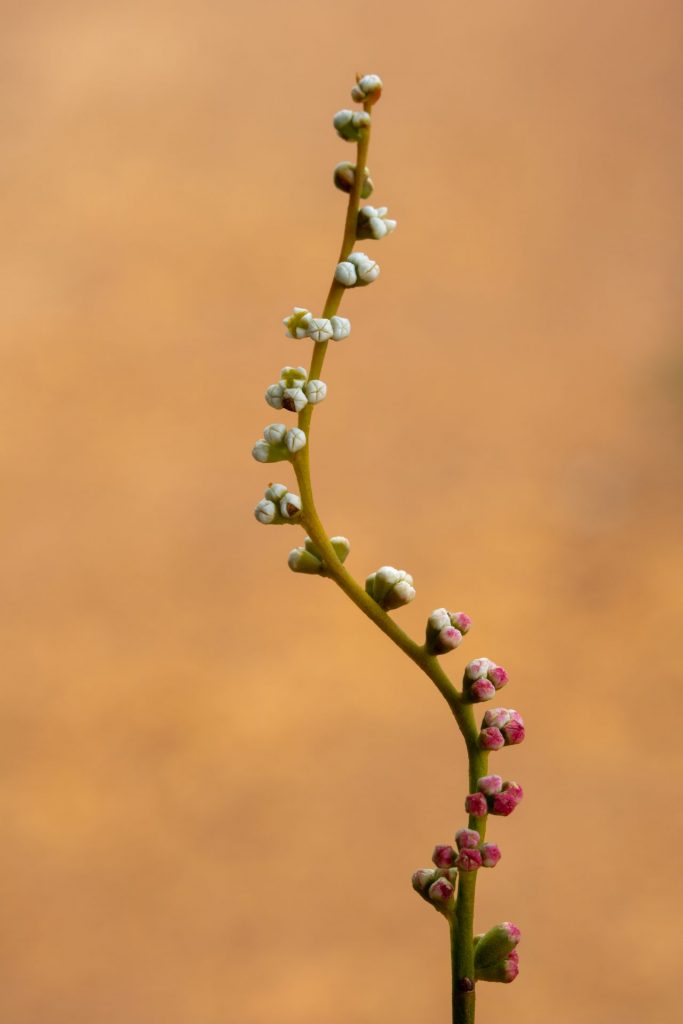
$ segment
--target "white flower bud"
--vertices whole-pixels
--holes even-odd
[[[263,435],[266,442],[271,445],[275,446],[280,445],[283,443],[287,429],[284,424],[275,423],[267,426],[264,430]]]
[[[286,519],[294,519],[300,514],[302,506],[301,500],[299,496],[287,491],[280,501],[279,507],[281,515]]]
[[[301,388],[289,388],[284,391],[282,398],[282,407],[289,411],[298,412],[305,407],[308,401],[307,396]]]
[[[293,313],[289,316],[282,319],[286,329],[286,336],[300,339],[306,336],[308,322],[311,317],[310,311],[302,307],[294,307]]]
[[[298,547],[290,551],[288,558],[288,564],[291,570],[295,572],[310,574],[320,574],[322,570],[322,563],[316,556],[304,547]]]
[[[311,318],[308,324],[307,329],[308,336],[317,342],[324,342],[330,339],[333,335],[333,329],[330,320],[323,318]]]
[[[303,430],[299,428],[292,428],[286,432],[285,439],[286,448],[293,454],[305,447],[306,443],[306,436]]]
[[[324,400],[327,393],[327,386],[322,380],[311,380],[305,386],[305,393],[309,403],[316,404]]]
[[[440,608],[433,611],[428,618],[428,624],[430,628],[436,632],[451,625],[450,616],[448,612],[445,608]]]
[[[379,604],[386,610],[394,609],[410,602],[415,596],[412,576],[406,572],[389,566],[383,566],[366,579],[366,592]]]
[[[380,98],[382,89],[382,82],[379,76],[373,74],[369,74],[361,77],[351,91],[352,98],[357,102],[367,102],[374,103]]]
[[[271,524],[276,519],[277,509],[273,502],[266,499],[262,499],[255,508],[254,513],[255,516],[258,521],[263,524]]]
[[[397,222],[386,217],[387,207],[376,208],[366,205],[360,209],[357,222],[356,237],[360,239],[365,238],[380,239],[396,228]]]
[[[265,393],[266,402],[273,408],[280,409],[283,407],[283,397],[284,389],[281,384],[273,384],[268,387]]]
[[[262,463],[266,463],[277,460],[271,458],[271,447],[264,439],[259,439],[252,448],[252,455],[255,460]]]
[[[273,483],[265,490],[265,495],[266,499],[279,503],[283,496],[287,493],[287,489],[286,485],[279,483]]]
[[[346,318],[338,316],[332,316],[329,321],[332,328],[332,337],[334,341],[342,340],[349,336],[351,329],[350,321]]]
[[[380,268],[378,264],[364,253],[360,252],[352,252],[347,259],[355,266],[360,285],[361,284],[368,284],[375,280],[380,274]]]
[[[336,281],[346,287],[353,287],[357,282],[357,274],[355,266],[349,260],[338,263],[334,276]]]
[[[350,552],[350,541],[345,537],[341,536],[338,536],[330,538],[330,542],[336,553],[339,560],[343,563]]]

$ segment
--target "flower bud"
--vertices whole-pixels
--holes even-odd
[[[292,428],[287,431],[285,437],[285,443],[289,452],[293,454],[304,448],[306,444],[306,436],[303,430],[299,428]]]
[[[302,307],[294,307],[293,313],[283,319],[286,329],[286,336],[289,337],[300,339],[306,336],[308,323],[311,316],[310,311]]]
[[[488,679],[492,682],[497,691],[507,684],[509,677],[507,672],[503,667],[496,665],[492,665],[489,669],[487,675]]]
[[[317,318],[311,317],[308,323],[307,330],[307,335],[316,342],[324,342],[329,340],[333,334],[333,329],[329,319],[323,318]]]
[[[439,868],[448,869],[452,867],[455,863],[457,855],[453,847],[449,845],[436,845],[432,855],[432,862]]]
[[[505,781],[502,787],[503,791],[512,795],[516,798],[517,802],[520,802],[523,797],[523,790],[520,785],[513,781]]]
[[[332,339],[335,341],[339,341],[344,339],[349,336],[351,329],[350,321],[346,318],[338,316],[332,316],[329,321],[332,329]]]
[[[365,587],[367,593],[382,607],[386,610],[395,609],[410,602],[415,596],[412,576],[406,572],[385,565],[367,577]]]
[[[459,850],[466,849],[473,849],[477,847],[480,841],[480,836],[478,831],[467,828],[463,828],[456,831],[455,836],[456,844]]]
[[[428,891],[429,898],[432,902],[439,903],[446,903],[453,897],[454,891],[453,885],[445,878],[439,878],[431,885]]]
[[[512,719],[502,730],[507,745],[515,745],[523,742],[525,735],[525,727],[518,715],[518,719]]]
[[[257,441],[252,450],[252,455],[258,462],[269,463],[288,459],[289,437],[294,431],[288,431],[284,424],[271,424],[264,429],[263,439]],[[303,435],[303,444],[305,444],[305,436],[301,430],[297,432]],[[295,432],[299,428],[293,428]]]
[[[478,817],[484,817],[488,812],[488,805],[485,795],[480,792],[467,795],[465,802],[465,809],[468,814]]]
[[[452,625],[459,630],[463,635],[468,632],[472,625],[472,620],[470,616],[463,612],[456,612],[454,613],[450,613],[451,621]]]
[[[485,750],[497,750],[501,748],[505,745],[505,741],[500,729],[493,727],[482,728],[479,737],[480,746]]]
[[[435,880],[435,872],[433,868],[424,868],[414,872],[412,876],[412,885],[415,890],[427,900],[427,891],[431,885]]]
[[[352,98],[357,102],[373,104],[379,100],[382,90],[382,82],[378,75],[372,74],[368,74],[363,76],[357,80],[357,84],[352,88],[351,93]]]
[[[266,499],[279,503],[280,501],[288,491],[286,485],[278,483],[271,483],[265,492]]]
[[[314,555],[303,547],[298,547],[290,551],[288,558],[288,564],[291,570],[295,572],[309,574],[321,574],[323,566],[320,560]]]
[[[267,426],[264,430],[263,435],[266,442],[273,446],[282,445],[287,431],[286,425],[275,423]]]
[[[308,401],[306,394],[301,388],[288,388],[283,392],[282,407],[289,411],[298,413],[307,405]]]
[[[471,871],[476,870],[482,866],[482,856],[479,849],[464,848],[460,850],[456,863],[457,868],[461,871]]]
[[[477,658],[468,663],[465,670],[465,675],[469,680],[474,681],[485,678],[491,663],[488,658]]]
[[[499,708],[493,708],[486,711],[481,724],[486,727],[495,727],[501,729],[511,720],[509,709]]]
[[[378,240],[395,229],[397,225],[396,221],[387,218],[388,207],[375,208],[366,204],[359,210],[356,229],[356,238],[361,239],[373,239]]]
[[[277,512],[277,507],[273,502],[264,498],[259,502],[254,511],[254,515],[259,522],[263,524],[272,524],[275,520]]]
[[[500,775],[494,775],[481,776],[477,783],[477,788],[482,794],[489,795],[494,795],[501,791],[503,781]]]
[[[521,786],[514,782],[505,782],[502,787],[502,791],[493,795],[491,799],[490,811],[493,815],[508,816],[516,807],[523,797],[523,791]]]
[[[380,268],[378,264],[364,253],[360,252],[351,252],[347,258],[347,261],[353,264],[356,270],[358,280],[357,285],[362,286],[367,285],[376,279],[380,273]]]
[[[347,260],[338,263],[334,273],[334,277],[337,282],[345,287],[354,287],[357,282],[357,274],[355,266]]]
[[[348,539],[342,536],[339,536],[330,538],[330,542],[340,562],[344,562],[350,551],[350,543]],[[304,544],[307,551],[314,555],[322,562],[324,562],[324,556],[315,544],[310,537],[306,537]]]
[[[483,702],[492,699],[495,695],[495,686],[487,679],[480,679],[468,686],[467,693],[467,697],[473,703]]]
[[[519,970],[519,956],[517,950],[513,950],[506,959],[496,964],[489,967],[477,968],[476,973],[477,980],[496,982],[510,983],[518,976]]]
[[[301,514],[302,504],[299,496],[290,492],[286,492],[284,496],[281,498],[279,506],[282,517],[287,520],[292,520],[297,518]]]
[[[426,646],[428,651],[433,654],[442,654],[454,649],[462,642],[463,633],[468,631],[472,620],[462,612],[452,613],[444,608],[434,609],[428,619],[426,633]],[[459,623],[465,626],[464,630],[460,629]]]
[[[285,390],[281,384],[273,384],[268,387],[265,393],[265,400],[272,408],[281,409],[283,406],[283,395]]]
[[[369,113],[364,111],[356,112],[346,109],[338,111],[334,116],[333,124],[339,136],[346,141],[355,142],[360,141],[362,130],[370,126],[371,120]]]
[[[342,191],[347,193],[351,193],[355,183],[356,165],[346,161],[338,164],[334,169],[333,178],[335,186]],[[360,194],[363,199],[368,198],[372,193],[374,186],[370,176],[369,168],[365,167],[363,181]]]
[[[493,966],[502,962],[514,951],[521,938],[521,933],[518,927],[510,922],[502,922],[492,928],[480,937],[476,945],[474,957],[477,971]]]
[[[497,844],[493,843],[483,843],[481,847],[482,866],[486,868],[494,868],[501,858],[501,853]]]
[[[325,399],[327,392],[327,386],[322,380],[312,380],[307,382],[304,389],[307,399],[310,404],[317,404]]]

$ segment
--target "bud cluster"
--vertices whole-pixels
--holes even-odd
[[[262,524],[271,525],[295,524],[299,520],[302,506],[300,497],[290,492],[284,484],[273,483],[266,489],[264,497],[258,504],[254,511],[255,518]]]
[[[270,424],[264,429],[263,438],[258,440],[252,448],[252,455],[255,460],[262,463],[269,463],[287,460],[306,445],[306,436],[303,430],[297,427],[288,429],[284,424]]]
[[[354,251],[344,260],[338,263],[334,273],[335,280],[346,288],[366,286],[377,278],[380,273],[379,264],[363,253]]]
[[[356,84],[351,91],[352,98],[357,102],[361,102],[369,104],[373,104],[378,101],[381,95],[382,87],[382,82],[379,76],[374,74],[368,74],[359,78]]]
[[[356,112],[346,109],[342,109],[335,114],[333,120],[334,127],[340,137],[346,141],[352,142],[356,143],[360,141],[362,131],[370,126],[371,120],[370,114],[364,111]]]
[[[521,715],[515,709],[494,708],[487,710],[483,718],[479,738],[480,746],[486,750],[497,750],[506,745],[514,745],[522,742],[525,737],[525,729]]]
[[[365,588],[366,592],[385,610],[392,610],[407,604],[414,599],[416,592],[413,586],[413,577],[403,570],[398,570],[390,566],[384,566],[366,577]]]
[[[510,922],[502,922],[483,934],[474,937],[475,950],[474,955],[476,978],[480,980],[505,983],[513,982],[519,972],[519,956],[516,948],[521,939],[521,933],[518,927]]]
[[[295,548],[289,553],[288,564],[291,570],[295,572],[316,575],[326,575],[323,555],[310,538],[306,536],[304,546]],[[330,542],[340,562],[344,562],[350,551],[350,543],[348,539],[342,536],[330,538]]]
[[[355,183],[356,165],[348,161],[344,161],[337,164],[334,169],[333,176],[334,185],[340,190],[346,193],[352,193]],[[365,199],[369,198],[375,188],[371,178],[369,168],[366,166],[363,173],[363,180],[360,192],[361,198]]]
[[[501,816],[509,816],[523,798],[523,788],[514,781],[503,781],[499,775],[488,775],[480,778],[477,783],[477,792],[469,794],[465,800],[465,809],[468,813],[477,817],[482,817],[489,813]]]
[[[491,700],[497,691],[507,684],[509,677],[507,671],[488,658],[476,658],[466,666],[463,683],[464,697],[472,703]]]
[[[372,239],[379,240],[396,228],[398,221],[387,218],[388,207],[382,207],[376,208],[367,204],[359,210],[356,229],[356,238],[361,239]]]
[[[419,895],[442,913],[446,912],[453,907],[457,869],[454,865],[455,859],[455,851],[450,847],[436,846],[434,851],[432,859],[436,867],[419,869],[412,875],[412,886]]]
[[[464,636],[470,629],[472,622],[471,618],[464,612],[450,612],[444,608],[440,608],[433,611],[428,618],[426,633],[426,647],[429,652],[436,655],[443,654],[458,647]]]
[[[305,368],[286,366],[281,369],[279,382],[268,387],[265,393],[265,400],[272,407],[298,413],[309,403],[316,404],[325,399],[327,392],[327,386],[322,380],[309,380]]]
[[[317,342],[323,342],[331,340],[338,341],[342,340],[349,336],[351,329],[350,321],[346,317],[334,316],[329,318],[314,317],[310,311],[303,307],[294,307],[293,313],[283,319],[286,336],[299,339],[308,337]]]

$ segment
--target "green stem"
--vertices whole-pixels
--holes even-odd
[[[301,522],[323,557],[325,572],[366,616],[430,678],[446,701],[466,742],[469,762],[469,792],[475,792],[477,779],[486,774],[488,755],[479,748],[478,731],[472,708],[444,671],[438,659],[404,632],[345,568],[331,544],[315,505],[310,472],[311,422],[314,405],[308,403],[299,414],[298,425],[306,433],[307,445],[292,458],[302,501]],[[449,921],[451,933],[452,994],[453,1024],[473,1024],[475,1008],[473,926],[474,905],[477,871],[460,873],[455,911]],[[349,196],[339,260],[343,261],[354,249],[360,197],[370,140],[370,127],[362,131],[358,144],[354,185]],[[324,318],[330,318],[338,311],[345,289],[333,278],[322,314]],[[323,368],[328,342],[314,344],[308,379],[319,379]],[[487,819],[470,816],[469,827],[477,829],[483,840]]]

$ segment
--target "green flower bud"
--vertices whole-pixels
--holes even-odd
[[[304,547],[298,547],[290,551],[288,558],[288,565],[292,571],[306,574],[321,575],[323,567],[321,562],[317,557]]]
[[[475,966],[477,970],[489,968],[503,962],[519,943],[521,936],[519,928],[510,922],[503,922],[493,927],[478,939],[475,950]]]
[[[353,190],[355,180],[356,166],[348,161],[339,163],[335,168],[333,178],[335,186],[342,191],[349,193]],[[365,199],[371,195],[374,188],[370,175],[369,169],[366,167],[364,171],[364,176],[361,191],[361,197]]]

